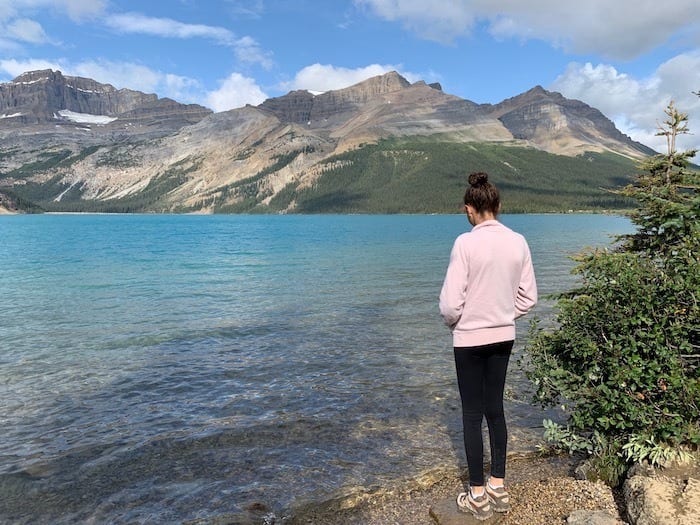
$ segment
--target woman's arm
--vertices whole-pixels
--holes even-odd
[[[525,247],[526,251],[525,260],[522,268],[520,280],[515,300],[515,317],[516,319],[528,313],[535,305],[538,299],[538,294],[534,270],[532,263],[531,256],[527,243]]]
[[[449,264],[446,273],[439,299],[439,308],[446,325],[452,328],[456,325],[460,318],[464,307],[468,276],[468,271],[465,254],[460,250],[459,243],[455,242],[451,252]]]

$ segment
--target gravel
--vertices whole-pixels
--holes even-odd
[[[617,518],[620,524],[624,523],[620,494],[601,482],[592,482],[574,479],[573,470],[577,464],[576,460],[566,457],[534,458],[509,460],[507,484],[511,495],[511,511],[500,519],[499,525],[548,525],[565,524],[568,516],[575,510],[604,510]],[[411,480],[398,487],[379,489],[341,498],[324,506],[300,510],[294,519],[285,523],[313,525],[437,525],[430,512],[431,507],[454,497],[464,489],[464,484],[457,471],[428,474],[419,480]]]

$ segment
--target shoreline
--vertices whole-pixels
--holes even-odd
[[[510,458],[508,464],[507,484],[512,498],[512,510],[501,519],[500,525],[549,525],[566,522],[567,517],[576,510],[605,511],[616,517],[622,524],[624,513],[621,490],[613,489],[601,482],[593,482],[575,479],[574,471],[581,461],[577,458],[568,456],[548,456],[530,455]],[[282,520],[286,525],[379,525],[391,524],[412,525],[433,525],[438,522],[433,515],[434,507],[444,504],[449,506],[459,492],[463,491],[466,483],[466,469],[456,469],[429,472],[416,478],[404,481],[393,486],[363,491],[340,497],[321,503],[308,503],[293,510],[292,516]]]
[[[0,214],[23,215],[134,215],[177,215],[186,216],[190,215],[201,216],[217,216],[260,216],[267,215],[271,216],[288,215],[307,216],[311,215],[316,216],[332,215],[351,216],[439,216],[460,216],[462,213],[444,212],[431,212],[415,213],[409,212],[387,213],[354,212],[350,213],[217,213],[199,210],[186,212],[161,212],[142,210],[144,211],[124,212],[96,211],[50,211],[28,212],[22,209],[10,209],[0,205]],[[527,211],[503,211],[500,215],[510,216],[525,215],[604,215],[626,217],[630,217],[630,209],[599,209],[587,210],[583,209],[573,210]]]

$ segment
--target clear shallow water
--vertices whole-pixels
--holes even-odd
[[[46,215],[0,217],[0,427],[0,522],[53,523],[91,522],[166,523],[244,514],[252,504],[261,503],[278,516],[305,501],[321,501],[359,486],[381,486],[437,466],[461,463],[458,406],[449,334],[437,314],[437,299],[453,239],[470,226],[462,216],[254,216]],[[573,283],[568,256],[586,246],[609,244],[609,235],[631,231],[628,219],[599,215],[521,215],[501,217],[504,222],[529,238],[541,295],[567,289]],[[508,383],[516,397],[528,387],[514,365]],[[533,409],[523,402],[511,406],[514,426]],[[536,314],[551,316],[551,301],[543,300]],[[518,328],[520,348],[528,328],[525,320]]]

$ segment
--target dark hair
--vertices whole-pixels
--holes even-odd
[[[477,213],[492,212],[495,216],[498,212],[500,207],[500,197],[499,192],[495,185],[488,181],[488,174],[483,172],[470,173],[468,180],[469,184],[464,196],[464,204],[473,206]]]

